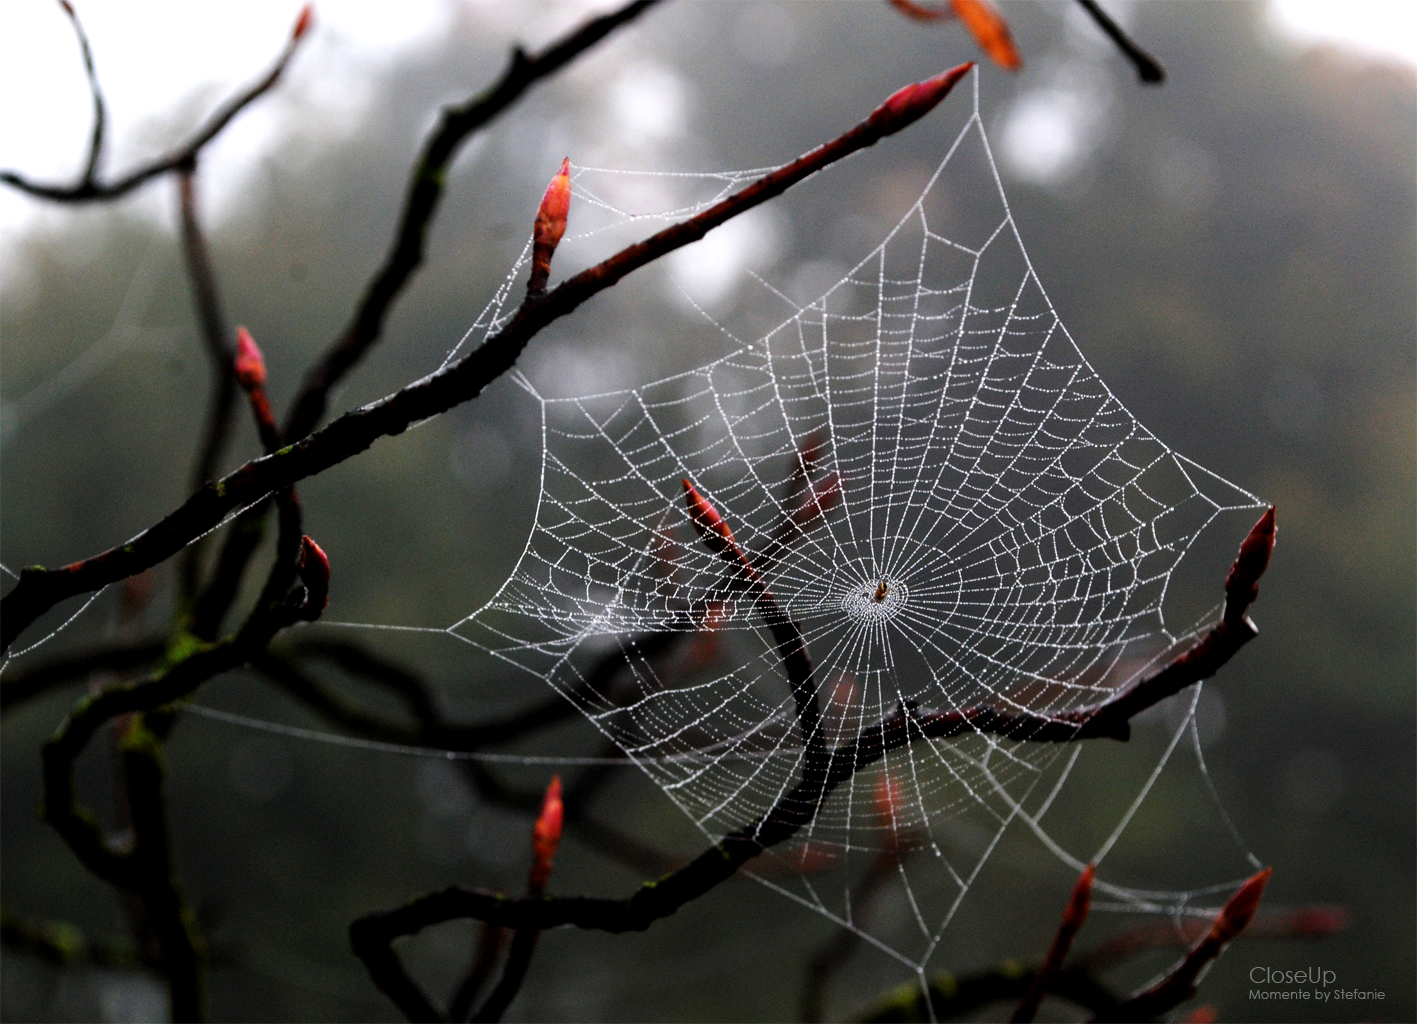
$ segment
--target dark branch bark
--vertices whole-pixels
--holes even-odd
[[[1080,4],[1102,30],[1134,66],[1141,81],[1147,84],[1161,84],[1165,78],[1165,70],[1158,60],[1133,41],[1121,26],[1106,13],[1095,0],[1079,0]]]
[[[124,195],[155,177],[191,164],[201,149],[226,127],[228,123],[248,105],[275,85],[300,43],[303,34],[297,31],[266,75],[222,104],[187,141],[165,154],[138,167],[109,184],[98,182],[91,173],[83,174],[75,185],[34,182],[15,171],[0,171],[0,181],[30,195],[59,202],[79,203],[114,199]],[[97,154],[95,146],[89,155],[90,169],[96,169]]]
[[[162,655],[165,645],[163,640],[154,638],[133,643],[105,645],[46,661],[27,671],[11,671],[0,683],[0,711],[7,714],[21,704],[50,690],[79,681],[97,671],[123,671],[149,665]]]
[[[94,114],[87,160],[79,179],[80,185],[93,183],[96,175],[102,152],[106,125],[106,107],[96,72],[89,40],[77,14],[69,0],[59,0],[61,7],[71,22],[80,46],[86,76],[93,100]]]
[[[211,366],[212,382],[205,428],[192,467],[191,486],[194,490],[214,478],[230,434],[235,406],[236,384],[232,367],[233,353],[209,252],[201,229],[196,206],[196,156],[178,168],[179,208],[184,257],[200,333]],[[183,603],[190,602],[196,593],[201,558],[205,537],[190,545],[184,554],[180,576]]]
[[[219,481],[203,487],[174,512],[124,545],[53,571],[34,566],[22,570],[19,582],[0,604],[0,646],[7,650],[15,637],[57,602],[125,577],[171,557],[228,515],[276,490],[323,471],[363,451],[381,437],[397,435],[412,425],[475,397],[513,365],[528,342],[544,328],[637,269],[699,239],[714,228],[781,193],[830,164],[872,144],[924,115],[972,65],[963,65],[946,74],[901,91],[847,133],[771,173],[697,215],[664,230],[569,279],[543,297],[527,300],[504,329],[460,361],[383,399],[347,413],[319,431],[275,453],[249,463]]]
[[[325,414],[329,392],[380,337],[388,310],[424,259],[427,231],[443,195],[447,167],[465,140],[519,99],[527,89],[556,72],[623,25],[635,19],[658,0],[636,0],[618,10],[593,19],[539,53],[528,55],[518,48],[513,51],[509,67],[493,87],[462,104],[444,108],[440,122],[424,144],[412,172],[393,246],[367,289],[352,321],[337,341],[309,371],[283,430],[288,442],[309,435]]]
[[[506,934],[504,929],[483,925],[479,932],[476,950],[472,963],[450,1002],[447,1017],[450,1021],[459,1022],[468,1021],[474,1002],[490,978],[504,947]]]

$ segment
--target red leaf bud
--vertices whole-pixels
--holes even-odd
[[[292,29],[291,40],[298,41],[306,34],[313,21],[313,4],[306,3],[302,8]]]
[[[1266,868],[1247,880],[1227,902],[1215,919],[1206,941],[1222,945],[1227,944],[1242,932],[1254,916],[1273,869]]]
[[[1016,71],[1022,66],[1022,60],[1013,42],[1006,20],[985,0],[951,0],[951,7],[973,36],[982,50],[998,64],[1007,70]]]
[[[319,545],[307,535],[302,537],[301,557],[298,566],[298,573],[307,590],[305,605],[305,611],[312,616],[318,615],[328,604],[329,597],[330,565],[328,558]]]
[[[553,777],[546,791],[539,815],[533,828],[532,839],[533,861],[529,876],[528,887],[533,894],[538,895],[543,892],[550,875],[554,858],[561,838],[564,814],[560,779],[558,775]]]
[[[1228,594],[1233,588],[1253,592],[1259,579],[1267,569],[1275,544],[1276,536],[1275,508],[1271,506],[1254,525],[1240,546],[1238,555],[1227,576],[1225,587]],[[1251,592],[1249,599],[1254,599]]]
[[[716,554],[738,554],[739,550],[730,528],[717,511],[706,499],[702,497],[688,480],[684,479],[682,483],[690,517],[696,531],[707,547]]]
[[[528,293],[534,294],[544,290],[549,274],[552,257],[566,229],[571,194],[568,158],[565,158],[560,170],[552,179],[543,197],[534,225],[532,270],[528,285]]]
[[[889,0],[889,3],[901,13],[914,20],[925,22],[932,22],[941,20],[952,16],[953,12],[948,9],[927,7],[912,0]]]
[[[873,793],[873,802],[876,815],[883,827],[889,828],[898,827],[903,803],[903,796],[899,784],[893,775],[887,773],[881,777]]]
[[[867,123],[879,129],[883,136],[901,130],[933,109],[974,66],[973,62],[966,62],[931,78],[902,87],[885,100],[867,119]]]
[[[250,392],[262,386],[266,378],[266,371],[263,354],[248,331],[244,326],[238,326],[237,331],[237,351],[234,362],[234,369],[237,380],[243,390]]]
[[[1062,927],[1074,934],[1081,928],[1090,911],[1091,897],[1095,880],[1096,869],[1094,864],[1088,864],[1078,878],[1063,917]]]

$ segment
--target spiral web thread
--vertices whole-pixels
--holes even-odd
[[[880,245],[828,291],[763,336],[704,366],[635,388],[570,399],[548,399],[517,377],[541,407],[543,459],[536,521],[519,564],[492,601],[448,631],[551,684],[645,771],[711,840],[763,817],[803,775],[806,745],[784,670],[759,610],[730,583],[731,569],[694,534],[682,492],[688,480],[721,514],[809,645],[826,744],[836,748],[906,708],[948,711],[980,706],[1050,716],[1100,701],[1190,639],[1168,629],[1161,610],[1171,572],[1201,531],[1224,511],[1261,507],[1259,500],[1168,448],[1123,407],[1080,353],[1035,277],[1008,207],[978,111],[977,78],[973,110],[919,199]],[[801,833],[757,860],[759,878],[921,972],[971,884],[1008,826],[1017,819],[1075,869],[1084,863],[1052,840],[1041,824],[1081,748],[975,733],[946,740],[920,738],[868,764],[833,791]],[[904,921],[876,928],[855,916],[851,889],[866,862],[893,857]],[[1234,884],[1184,893],[1147,892],[1099,882],[1117,909],[1185,912],[1192,900]],[[1187,730],[1204,774],[1193,715],[1198,689],[1161,762],[1093,861],[1110,851]],[[574,177],[577,200],[631,220],[594,187],[612,173],[581,168]],[[468,337],[496,329],[513,278]],[[721,196],[757,172],[702,176]],[[965,818],[990,837],[981,852],[955,835]],[[625,665],[609,680],[589,670],[618,649]]]

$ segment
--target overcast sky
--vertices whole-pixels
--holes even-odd
[[[104,166],[110,172],[127,167],[178,137],[230,92],[262,72],[281,48],[300,7],[297,0],[242,0],[241,4],[154,0],[127,3],[75,0],[91,40],[109,107],[110,131]],[[352,125],[363,108],[371,72],[395,62],[450,22],[457,4],[477,0],[402,0],[398,5],[361,0],[323,0],[317,5],[315,30],[280,88],[244,113],[205,154],[207,212],[218,220],[240,182],[245,164],[275,141],[288,114],[298,106],[306,119],[313,107],[322,126]],[[0,109],[0,165],[43,180],[72,178],[80,164],[90,128],[91,104],[74,36],[55,0],[7,0],[0,9],[0,94],[8,98]],[[1303,46],[1318,42],[1335,42],[1417,63],[1417,6],[1408,1],[1334,4],[1325,0],[1274,0],[1270,21],[1281,44]],[[544,15],[545,37],[611,1],[571,0],[555,5],[522,5],[481,1],[480,19],[522,34],[531,14]],[[60,212],[0,187],[0,248],[40,217]],[[137,200],[165,218],[165,204],[152,195]]]

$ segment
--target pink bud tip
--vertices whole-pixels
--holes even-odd
[[[316,615],[328,605],[328,598],[330,575],[330,564],[327,556],[319,545],[307,535],[302,537],[302,547],[300,560],[298,566],[298,572],[307,589],[306,608]]]
[[[306,3],[302,8],[293,27],[291,35],[292,41],[298,41],[306,34],[313,21],[313,4]]]
[[[878,128],[883,136],[891,134],[909,125],[933,109],[975,65],[971,60],[929,79],[903,87],[894,93],[869,116],[868,123]]]
[[[1081,928],[1089,913],[1096,872],[1095,865],[1089,863],[1079,876],[1064,915],[1064,925],[1074,932]]]
[[[533,861],[529,879],[529,888],[535,893],[543,892],[549,877],[561,836],[564,816],[560,776],[553,776],[545,794],[540,812],[533,829],[532,840]]]
[[[1209,936],[1212,940],[1221,944],[1228,943],[1242,932],[1254,916],[1273,869],[1267,867],[1247,880],[1227,902],[1215,920]]]
[[[710,550],[716,554],[737,553],[737,546],[730,528],[718,512],[693,486],[688,480],[684,479],[682,484],[690,518],[696,531]]]
[[[263,385],[266,378],[266,370],[262,353],[245,327],[241,326],[237,330],[237,352],[234,363],[234,369],[237,380],[243,390],[250,392]]]

